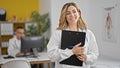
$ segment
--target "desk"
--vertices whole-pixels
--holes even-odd
[[[48,57],[46,52],[42,52],[41,54],[40,52],[38,58],[28,58],[22,57],[10,59],[4,59],[0,60],[0,68],[1,66],[1,65],[9,61],[16,60],[25,60],[29,62],[31,63],[29,64],[42,64],[47,63],[48,64],[48,68],[50,68],[51,61],[50,60]]]

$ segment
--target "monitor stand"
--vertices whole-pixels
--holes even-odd
[[[38,57],[38,53],[37,48],[32,48],[33,53],[33,57]]]

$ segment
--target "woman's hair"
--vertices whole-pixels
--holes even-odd
[[[77,24],[78,28],[87,30],[87,27],[81,16],[81,11],[80,10],[74,2],[70,2],[72,3],[66,3],[63,7],[61,11],[61,13],[59,21],[59,25],[57,29],[60,30],[62,30],[68,27],[68,23],[66,19],[66,12],[69,6],[74,6],[77,10],[80,15],[79,20],[78,18]]]

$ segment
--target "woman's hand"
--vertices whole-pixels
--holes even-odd
[[[87,56],[84,54],[80,54],[82,55],[78,55],[77,58],[82,61],[83,61],[83,62],[87,60]]]
[[[78,59],[84,62],[85,60],[86,62],[87,57],[84,53],[84,47],[78,47],[82,44],[80,43],[76,45],[72,48],[73,53],[77,56]]]
[[[76,45],[72,48],[73,53],[77,56],[83,54],[84,54],[84,47],[78,47],[82,44],[80,43]]]

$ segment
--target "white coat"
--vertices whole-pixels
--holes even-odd
[[[94,35],[90,30],[85,31],[84,29],[84,32],[86,32],[86,36],[85,47],[85,54],[87,55],[87,59],[84,63],[83,61],[83,66],[82,67],[76,66],[64,65],[59,63],[60,61],[65,59],[73,55],[73,54],[72,50],[68,49],[62,50],[61,48],[60,50],[61,44],[61,34],[62,30],[56,30],[51,37],[49,42],[47,46],[47,50],[49,58],[54,62],[55,62],[55,68],[90,68],[90,64],[91,65],[94,63],[98,56],[99,55],[97,43]],[[65,29],[68,30],[70,29]],[[81,31],[80,29],[79,31]]]
[[[15,36],[9,40],[8,53],[8,55],[14,56],[14,58],[19,51],[20,53],[21,44],[21,40],[19,40],[15,37],[17,36]]]

